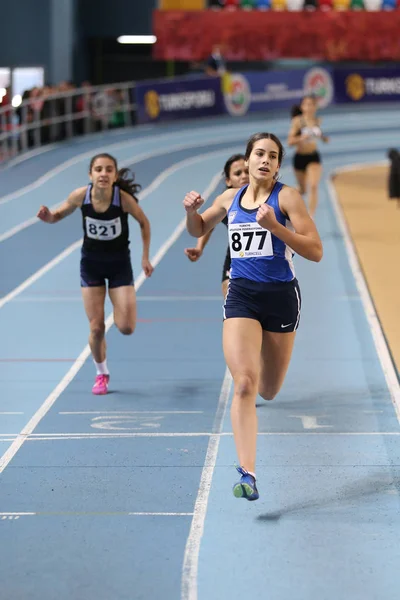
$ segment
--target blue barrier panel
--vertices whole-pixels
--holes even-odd
[[[228,113],[234,116],[240,116],[250,112],[264,111],[270,109],[288,108],[299,103],[305,94],[314,94],[318,99],[319,105],[322,109],[332,103],[334,99],[334,90],[332,74],[331,70],[319,67],[313,67],[309,69],[303,69],[279,71],[252,72],[229,74],[225,76],[224,87],[225,105]]]
[[[387,102],[400,101],[400,68],[370,68],[355,69],[338,69],[334,71],[335,99],[336,103],[364,103]]]
[[[138,83],[136,87],[137,119],[139,123],[146,123],[166,121],[182,118],[194,118],[221,114],[225,112],[220,78],[203,77],[196,79],[176,79],[165,81]]]

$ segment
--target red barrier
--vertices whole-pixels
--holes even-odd
[[[328,11],[303,12],[213,11],[153,11],[153,32],[157,37],[153,55],[155,59],[195,61],[204,59],[210,54],[213,43],[225,42],[224,56],[228,60],[272,60],[280,58],[308,58],[331,61],[350,60],[375,61],[380,60],[400,60],[400,10],[376,12],[348,11],[342,12]]]

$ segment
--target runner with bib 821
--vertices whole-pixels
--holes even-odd
[[[134,178],[129,178],[130,171],[126,168],[118,171],[116,158],[104,152],[93,157],[90,164],[89,173],[91,183],[87,186],[76,189],[69,196],[55,211],[51,211],[45,206],[41,206],[37,216],[43,221],[51,224],[56,223],[80,207],[82,212],[84,235],[80,268],[82,293],[86,312],[90,323],[90,331],[89,342],[96,368],[97,374],[92,390],[94,394],[107,394],[109,379],[109,373],[106,360],[105,323],[104,306],[106,294],[106,280],[108,280],[108,291],[114,310],[114,323],[122,334],[129,335],[134,332],[136,321],[136,300],[129,248],[129,236],[128,213],[140,224],[143,248],[142,257],[142,268],[147,277],[154,271],[149,259],[150,235],[150,226],[148,220],[139,206],[136,196],[140,186],[134,182]]]

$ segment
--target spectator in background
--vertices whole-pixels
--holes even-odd
[[[18,118],[18,123],[21,125],[30,125],[33,121],[34,117],[34,113],[32,108],[30,104],[26,105],[20,106],[16,109],[16,113]],[[30,129],[21,134],[25,136],[25,145],[28,147],[32,147],[34,144],[33,131]],[[22,101],[23,103],[31,99],[32,90],[25,90],[22,95]]]
[[[42,125],[40,129],[41,133],[41,143],[45,144],[56,141],[57,135],[56,130],[52,130],[51,119],[58,116],[58,105],[57,101],[54,97],[56,89],[49,85],[45,85],[41,91],[42,104],[39,116],[39,118],[42,122]]]
[[[68,112],[69,108],[71,113],[71,100],[69,104],[66,95],[57,100],[54,106],[52,106],[53,114],[56,110],[58,116],[65,118]],[[56,139],[65,139],[67,130],[65,121],[61,121],[54,129]],[[71,89],[69,83],[65,81],[61,81],[58,85],[56,89],[61,95],[67,92]]]
[[[14,125],[12,117],[13,114],[11,109],[11,92],[10,87],[7,87],[3,96],[0,96],[0,108],[5,109],[10,108],[10,110],[6,110],[2,114],[0,124],[0,132],[1,134],[13,131]],[[3,144],[1,144],[0,158],[3,160],[7,158],[8,149],[4,155],[2,151],[3,149]],[[11,140],[12,139],[8,138],[7,143],[11,149]]]
[[[224,76],[227,70],[225,61],[222,54],[222,47],[219,43],[213,46],[211,55],[207,60],[205,67],[205,72],[208,76],[219,77]]]
[[[34,87],[23,92],[22,99],[23,104],[19,106],[13,111],[11,107],[11,96],[9,92],[4,96],[2,103],[0,98],[0,107],[4,109],[4,105],[10,106],[9,116],[16,115],[16,121],[12,123],[4,120],[0,125],[0,133],[7,132],[17,124],[21,126],[18,137],[18,144],[20,149],[25,149],[38,145],[42,145],[63,140],[72,135],[77,135],[106,129],[122,127],[127,124],[127,113],[128,109],[125,105],[125,93],[117,89],[104,87],[99,91],[93,91],[90,81],[84,81],[78,91],[74,82],[62,81],[53,86]],[[13,142],[10,134],[8,141]],[[3,112],[8,118],[8,111]],[[4,158],[0,154],[0,161]]]
[[[92,101],[92,105],[93,117],[95,121],[95,131],[106,129],[110,126],[113,115],[118,105],[114,89],[106,89],[96,93]]]
[[[120,90],[115,90],[114,92],[115,106],[114,111],[110,117],[109,124],[109,128],[114,128],[123,127],[125,124],[125,113],[123,108],[124,104],[124,93]]]
[[[389,199],[397,200],[397,207],[400,208],[400,154],[398,150],[394,149],[389,149],[388,153],[388,157],[390,161],[389,176],[388,185]]]
[[[75,97],[75,113],[81,113],[92,112],[92,98],[93,94],[92,89],[92,85],[90,81],[83,81],[81,85],[82,90],[83,94]],[[85,126],[83,118],[75,121],[75,130],[78,135],[84,134],[85,130]]]
[[[3,107],[8,106],[11,104],[11,89],[12,88],[8,87],[3,89],[6,91],[2,94],[4,95],[0,95],[0,104],[1,108],[5,108]]]

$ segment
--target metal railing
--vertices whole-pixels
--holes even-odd
[[[45,94],[41,91],[35,91],[17,107],[9,105],[0,108],[0,164],[4,163],[29,150],[35,149],[47,144],[71,138],[77,136],[120,127],[127,127],[135,124],[135,82],[118,83],[118,84],[84,87],[56,94]]]

